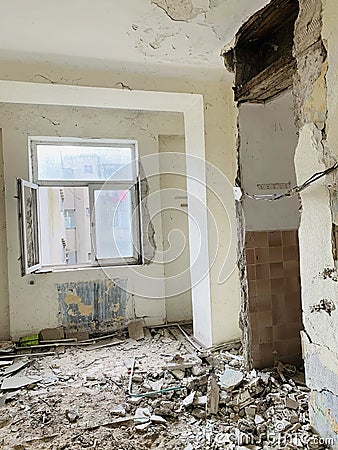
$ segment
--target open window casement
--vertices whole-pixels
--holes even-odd
[[[137,209],[139,204],[138,199],[139,193],[138,184],[124,183],[112,183],[108,182],[104,184],[89,184],[89,196],[91,208],[91,230],[92,250],[96,263],[104,265],[127,264],[141,263],[140,223],[139,214]]]
[[[33,272],[41,268],[41,262],[39,240],[38,206],[38,186],[30,182],[18,178],[17,183],[18,197],[19,219],[20,236],[21,246],[21,270],[22,276]]]

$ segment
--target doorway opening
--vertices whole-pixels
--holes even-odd
[[[237,182],[243,191],[242,212],[238,218],[243,236],[240,254],[241,291],[242,301],[241,319],[243,331],[244,351],[247,365],[259,368],[271,366],[278,362],[297,364],[301,362],[301,341],[302,319],[298,232],[300,217],[300,200],[297,196],[274,199],[296,185],[294,158],[298,137],[295,122],[292,89],[294,76],[296,72],[296,61],[293,55],[294,30],[299,11],[298,0],[276,0],[250,18],[237,33],[234,47],[224,51],[225,66],[235,74],[235,99],[238,103],[238,173]]]

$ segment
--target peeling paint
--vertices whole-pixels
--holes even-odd
[[[191,20],[195,18],[199,15],[207,12],[209,8],[209,4],[208,0],[199,0],[201,1],[193,0],[151,0],[151,4],[155,5],[159,8],[164,11],[167,16],[174,21],[179,21],[183,22]]]
[[[77,305],[77,307],[79,314],[83,316],[87,316],[87,317],[93,314],[94,306],[92,305],[87,305],[83,303],[82,302],[81,298],[73,294],[69,294],[65,297],[64,302],[68,305]],[[70,313],[71,309],[70,310],[69,308],[68,313]]]
[[[331,409],[328,409],[327,412],[327,414],[330,420],[331,424],[332,431],[334,431],[337,435],[338,433],[338,421],[333,417]]]
[[[328,67],[327,61],[324,61],[321,72],[319,76],[315,81],[312,86],[312,90],[307,96],[304,106],[304,117],[307,122],[313,122],[320,126],[324,124],[326,120],[327,111],[326,92],[326,79],[325,79]]]
[[[105,331],[117,328],[126,320],[126,312],[127,304],[126,287],[127,279],[118,279],[110,280],[107,279],[103,280],[80,282],[71,282],[57,285],[58,297],[61,314],[61,324],[67,328],[81,328],[92,332],[97,331]]]

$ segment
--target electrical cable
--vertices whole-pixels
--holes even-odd
[[[273,201],[280,200],[284,198],[290,198],[299,193],[311,185],[311,184],[332,172],[338,169],[338,162],[332,166],[324,171],[318,172],[313,175],[303,183],[288,190],[284,194],[262,195],[258,195],[250,194],[244,191],[243,195],[254,200],[258,200]]]

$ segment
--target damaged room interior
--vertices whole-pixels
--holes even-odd
[[[154,0],[42,2],[3,1],[0,37],[0,450],[150,449],[201,450],[338,449],[338,79],[338,8],[335,0]]]

